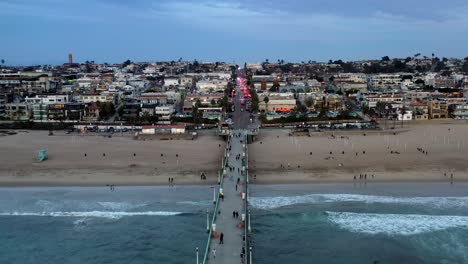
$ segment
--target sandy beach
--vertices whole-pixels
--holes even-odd
[[[63,132],[58,132],[53,136],[48,136],[48,131],[17,131],[18,135],[0,136],[0,186],[35,186],[39,185],[48,186],[62,185],[73,186],[88,186],[112,184],[119,185],[157,185],[168,184],[168,178],[173,176],[175,184],[201,184],[217,182],[217,172],[220,168],[222,155],[225,143],[211,131],[203,131],[196,140],[164,140],[144,141],[134,140],[130,137],[115,136],[111,138],[100,136],[67,135]],[[35,152],[40,149],[46,149],[49,153],[49,160],[42,162],[35,161]],[[200,181],[200,175],[203,171],[207,176],[207,181]]]
[[[358,183],[361,175],[366,175],[366,182],[379,181],[449,181],[453,172],[453,182],[468,180],[468,126],[463,123],[451,122],[447,124],[425,122],[404,126],[401,133],[393,134],[392,130],[385,134],[381,133],[341,132],[334,135],[330,133],[318,133],[310,137],[304,136],[289,136],[290,129],[262,130],[257,141],[249,146],[250,174],[258,176],[254,183],[272,184],[277,183],[326,182],[352,182],[355,175]]]

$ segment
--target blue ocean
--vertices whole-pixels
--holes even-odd
[[[252,213],[252,239],[254,263],[451,263],[468,263],[468,184],[462,183],[449,184],[445,183],[368,183],[364,184],[265,185],[252,185],[250,202]],[[172,187],[116,187],[114,193],[105,187],[62,187],[0,188],[0,263],[195,263],[195,248],[199,247],[202,253],[206,242],[206,209],[212,209],[210,186],[176,186]]]
[[[195,263],[196,247],[204,249],[206,242],[206,209],[211,208],[209,187],[175,186],[177,187],[116,187],[114,193],[105,187],[67,188],[61,187],[47,188],[43,187],[31,188],[0,188],[0,264],[15,263],[27,264],[47,263],[51,264],[72,263]]]
[[[255,194],[251,201],[253,209],[252,223],[254,228],[253,241],[257,263],[322,263],[326,264],[341,263],[353,264],[372,263],[468,263],[468,184],[430,183],[417,184],[413,183],[394,184],[390,183],[368,184],[335,184],[256,186],[251,190]]]

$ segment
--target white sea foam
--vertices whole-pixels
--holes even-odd
[[[195,206],[208,206],[212,204],[212,201],[210,200],[207,200],[203,201],[181,201],[176,203],[179,204]]]
[[[294,196],[264,197],[250,197],[250,204],[254,207],[260,209],[273,209],[281,207],[299,204],[312,204],[332,202],[351,202],[374,203],[397,204],[419,205],[440,208],[459,208],[468,207],[468,197],[405,197],[383,196],[352,194],[308,194],[310,195]]]
[[[0,212],[0,216],[34,216],[57,217],[83,217],[104,218],[117,219],[122,217],[139,216],[172,216],[182,214],[181,212],[158,211],[136,212],[121,212],[99,211],[88,211],[86,212]]]
[[[424,215],[402,214],[381,214],[361,213],[339,212],[327,212],[328,220],[344,229],[352,232],[372,234],[403,235],[410,235],[438,231],[453,228],[468,228],[468,216]]]
[[[123,202],[98,202],[98,204],[102,207],[106,209],[115,210],[128,210],[144,206],[147,204],[135,204]]]

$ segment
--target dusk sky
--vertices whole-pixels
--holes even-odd
[[[351,60],[377,58],[387,55],[391,57],[405,57],[420,53],[429,56],[433,53],[441,57],[468,57],[468,0],[441,1],[437,0],[286,0],[226,0],[222,1],[206,0],[45,0],[0,0],[0,59],[5,59],[6,64],[60,64],[66,62],[68,52],[73,53],[76,62],[91,60],[98,62],[121,62],[127,59],[138,61],[178,60],[181,56],[184,60],[254,62],[282,59],[289,61],[327,61],[331,59]]]

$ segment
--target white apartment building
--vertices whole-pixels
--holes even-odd
[[[75,97],[77,102],[85,103],[100,102],[113,102],[113,98],[114,97],[110,96],[95,94],[82,94],[84,95],[79,95]]]
[[[373,90],[395,89],[400,88],[402,80],[400,74],[375,74],[377,75],[372,75],[368,77],[368,88],[372,90]]]
[[[193,83],[193,78],[191,77],[181,77],[180,80],[180,85],[185,86],[191,86]]]
[[[456,104],[454,110],[452,114],[454,119],[468,119],[468,104]]]
[[[225,80],[200,80],[202,81],[198,81],[196,84],[197,89],[202,92],[207,92],[212,89],[215,91],[218,90],[224,90],[226,87],[228,82]]]
[[[165,87],[174,86],[178,86],[179,84],[179,79],[177,78],[165,78],[164,81],[164,85]]]
[[[160,121],[170,121],[170,118],[173,113],[175,113],[175,109],[174,105],[165,105],[161,106],[156,106],[155,109],[155,113],[159,118]]]
[[[34,97],[27,97],[25,98],[25,102],[29,104],[48,104],[61,103],[65,103],[69,102],[69,96],[67,95],[37,95]]]
[[[403,96],[399,94],[394,94],[396,95],[384,95],[368,96],[365,98],[364,103],[367,106],[365,107],[374,108],[376,107],[378,102],[382,102],[389,103],[397,105],[401,105],[403,101]]]

